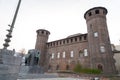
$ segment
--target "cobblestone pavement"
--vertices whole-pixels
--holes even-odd
[[[88,80],[90,79],[85,79],[73,78],[40,78],[38,79],[17,79],[20,80]]]

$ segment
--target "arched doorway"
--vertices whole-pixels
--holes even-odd
[[[98,63],[97,68],[102,71],[103,71],[103,65],[99,64]]]

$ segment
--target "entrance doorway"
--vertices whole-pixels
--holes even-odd
[[[97,67],[99,70],[103,71],[103,66],[100,64],[98,64]]]

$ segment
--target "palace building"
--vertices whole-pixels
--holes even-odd
[[[113,54],[109,37],[109,33],[107,27],[106,16],[108,12],[106,8],[102,7],[94,7],[85,12],[84,17],[86,21],[87,27],[87,33],[85,34],[79,34],[71,35],[65,38],[58,40],[50,42],[48,42],[49,37],[50,33],[48,30],[42,29],[37,30],[37,37],[36,42],[35,49],[39,50],[41,54],[40,56],[39,65],[43,66],[49,71],[55,72],[59,70],[72,70],[76,65],[77,64],[81,64],[82,67],[94,69],[99,69],[103,71],[103,73],[107,73],[105,74],[112,73],[116,73],[115,62],[115,61],[113,58]]]

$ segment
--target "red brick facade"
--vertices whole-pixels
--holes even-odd
[[[36,46],[35,48],[41,51],[40,64],[41,65],[43,65],[47,70],[55,72],[55,71],[60,70],[72,70],[76,64],[80,63],[83,66],[81,67],[92,68],[97,68],[102,70],[104,74],[105,73],[115,73],[116,71],[114,63],[113,55],[110,44],[109,35],[107,27],[106,18],[107,10],[103,7],[96,7],[89,10],[84,14],[84,18],[86,19],[88,33],[86,34],[79,34],[73,35],[63,39],[55,41],[49,42],[47,42],[50,32],[46,30],[40,29],[41,30],[37,30],[37,37]]]

